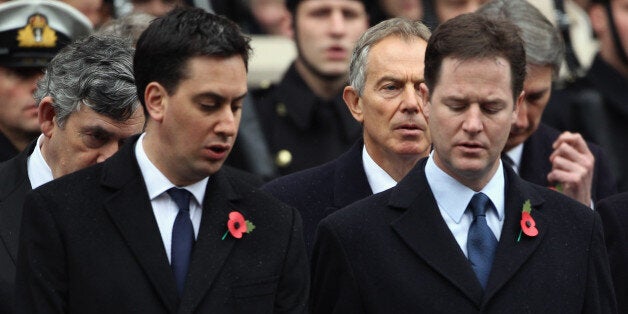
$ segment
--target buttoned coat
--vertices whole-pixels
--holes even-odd
[[[312,261],[313,276],[311,301],[314,313],[614,313],[616,309],[607,256],[604,247],[600,217],[585,206],[561,194],[522,180],[510,169],[506,169],[505,218],[487,286],[484,292],[463,252],[443,219],[427,181],[424,170],[425,158],[395,187],[357,202],[328,216],[319,223]],[[532,238],[524,235],[518,242],[522,205],[526,200],[530,200],[538,235]]]
[[[336,159],[323,165],[281,177],[266,184],[262,188],[283,202],[298,209],[303,219],[303,228],[305,243],[309,254],[311,254],[316,228],[322,219],[339,209],[345,207],[354,202],[373,194],[364,169],[362,158],[363,141],[360,139],[346,152]]]
[[[145,183],[134,154],[136,138],[105,162],[55,180],[34,190],[25,201],[16,279],[17,313],[298,313],[303,312],[308,292],[309,268],[302,238],[301,219],[296,210],[281,203],[250,185],[225,167],[210,177],[205,194],[199,231],[192,255],[183,295],[178,296],[173,275],[152,209]],[[239,240],[229,235],[222,239],[227,229],[228,214],[236,210],[257,227]]]

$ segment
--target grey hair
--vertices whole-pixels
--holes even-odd
[[[552,66],[555,78],[558,74],[564,57],[565,47],[562,37],[558,31],[551,23],[537,8],[530,4],[525,0],[494,0],[484,5],[476,12],[490,18],[504,18],[510,21],[520,29],[520,34],[523,40],[527,63],[540,66]]]
[[[368,55],[371,48],[376,44],[385,38],[392,36],[397,36],[407,40],[419,38],[427,42],[431,34],[430,30],[420,21],[415,21],[399,17],[383,21],[368,29],[360,38],[357,42],[353,51],[349,71],[349,83],[357,92],[359,96],[362,96],[366,79],[366,70],[368,59]]]
[[[147,13],[141,12],[132,12],[122,17],[108,21],[97,30],[97,33],[130,38],[135,46],[141,34],[150,24],[156,17]]]
[[[53,98],[53,106],[58,124],[61,128],[71,114],[79,110],[81,105],[85,105],[99,114],[104,115],[118,121],[123,121],[131,117],[140,105],[137,95],[133,73],[133,57],[134,51],[129,40],[109,35],[94,34],[74,42],[67,46],[58,53],[47,66],[44,75],[37,84],[37,89],[33,95],[38,105],[44,97],[49,96]]]

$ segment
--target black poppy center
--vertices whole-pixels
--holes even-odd
[[[525,224],[528,228],[531,227],[531,222],[530,221],[526,221]]]
[[[235,222],[234,225],[235,229],[239,229],[240,227],[240,223],[239,222]]]

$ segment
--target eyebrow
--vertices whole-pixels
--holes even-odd
[[[401,79],[397,77],[389,76],[391,75],[386,75],[377,80],[376,85],[378,85],[382,83],[383,82],[389,81],[394,82],[405,82],[405,79]],[[422,77],[417,80],[413,80],[413,82],[418,83],[422,83],[426,80]]]
[[[206,98],[210,98],[218,102],[219,103],[223,103],[227,100],[224,96],[211,92],[207,92],[196,95],[192,98],[195,100]],[[248,91],[243,94],[234,98],[233,101],[238,101],[243,99],[247,96],[248,92]]]

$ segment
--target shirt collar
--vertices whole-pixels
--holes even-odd
[[[151,201],[158,197],[171,188],[176,186],[152,163],[146,154],[142,144],[145,133],[143,133],[136,142],[135,151],[136,157],[147,188],[148,194]],[[202,207],[205,192],[207,184],[209,178],[207,177],[191,185],[179,187],[188,190],[194,197],[197,203]]]
[[[364,145],[363,144],[362,155],[362,161],[368,182],[374,194],[384,191],[395,186],[398,183],[385,171],[374,161],[368,153]]]
[[[40,146],[44,135],[42,133],[38,138],[36,144],[32,153],[28,158],[27,163],[27,170],[32,189],[34,189],[54,179],[51,169],[46,162],[41,152]]]
[[[433,151],[427,161],[425,168],[426,177],[431,190],[439,207],[446,212],[453,221],[459,224],[471,199],[476,192],[462,184],[439,168],[435,163],[433,159]],[[497,212],[498,219],[502,221],[504,217],[505,191],[505,176],[502,164],[500,159],[498,168],[494,175],[484,188],[480,191],[487,195],[494,205]],[[450,197],[453,195],[457,197]]]
[[[506,153],[507,156],[513,161],[514,165],[513,169],[518,175],[520,167],[523,152],[524,144],[525,143],[520,143],[522,144],[517,145],[507,152]]]

